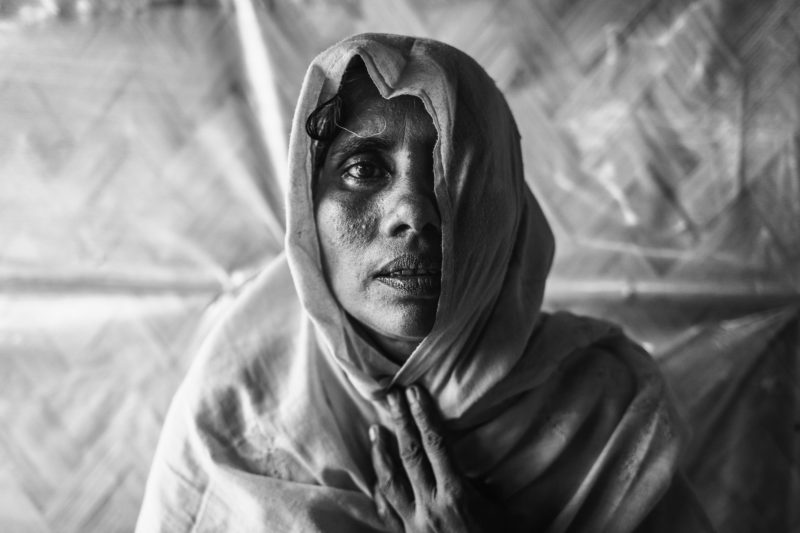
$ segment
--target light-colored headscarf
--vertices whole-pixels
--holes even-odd
[[[431,40],[368,33],[348,39],[320,54],[308,69],[295,115],[291,139],[286,252],[245,291],[236,307],[210,337],[172,403],[153,466],[137,531],[348,532],[383,530],[370,495],[375,478],[369,459],[368,425],[376,422],[391,426],[382,399],[390,386],[419,383],[431,393],[449,427],[451,450],[460,469],[539,531],[632,531],[657,505],[672,483],[680,445],[679,432],[656,367],[647,354],[606,323],[564,314],[547,315],[540,312],[543,289],[555,247],[550,229],[523,176],[519,134],[504,97],[478,63],[456,49]],[[354,330],[323,277],[311,189],[314,163],[304,121],[315,108],[336,93],[346,68],[359,55],[370,77],[384,99],[409,94],[421,99],[439,134],[434,151],[434,188],[441,218],[443,255],[441,293],[434,328],[402,366],[385,357]]]

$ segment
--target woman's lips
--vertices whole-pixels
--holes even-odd
[[[376,279],[380,282],[407,295],[423,298],[433,298],[438,297],[440,290],[440,272],[433,274],[422,274],[377,276]]]
[[[407,254],[398,257],[383,266],[375,276],[376,280],[406,295],[421,298],[438,298],[440,290],[441,278],[440,260],[435,257],[430,257]]]

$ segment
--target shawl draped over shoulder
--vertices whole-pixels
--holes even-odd
[[[448,428],[450,451],[463,474],[481,484],[536,532],[657,531],[665,516],[671,525],[663,531],[704,531],[702,514],[685,491],[677,470],[683,434],[653,360],[611,324],[563,313],[545,314],[539,309],[554,250],[553,237],[544,215],[524,180],[518,130],[504,97],[481,67],[464,53],[434,40],[367,33],[338,43],[318,56],[307,71],[294,118],[290,144],[286,251],[245,288],[233,309],[208,337],[170,406],[150,475],[137,529],[140,533],[214,531],[247,532],[337,532],[384,531],[371,496],[375,478],[369,457],[368,427],[375,422],[391,427],[383,399],[390,386],[419,383],[430,392]],[[311,190],[313,160],[304,122],[313,109],[336,94],[346,67],[358,55],[383,98],[410,94],[421,99],[439,135],[434,151],[434,188],[441,219],[443,255],[441,291],[434,327],[403,365],[392,362],[356,333],[323,277]]]

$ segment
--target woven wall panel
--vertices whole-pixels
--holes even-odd
[[[282,236],[270,232],[272,214],[260,193],[259,181],[270,179],[257,143],[253,142],[239,85],[236,35],[229,18],[214,11],[187,8],[183,11],[159,9],[128,19],[113,18],[44,26],[25,26],[4,35],[0,93],[0,115],[5,126],[0,134],[0,243],[0,270],[13,279],[90,279],[103,283],[182,285],[212,289],[228,283],[232,273],[249,274],[280,249]],[[217,216],[233,205],[240,206],[236,216]]]
[[[211,307],[216,295],[61,294],[44,293],[35,295],[9,295],[2,297],[0,332],[0,461],[0,521],[3,531],[130,531],[137,512],[146,475],[167,405],[210,321],[224,306],[221,301]]]
[[[321,49],[355,31],[384,31],[431,36],[461,47],[483,64],[508,96],[522,133],[528,179],[543,201],[560,239],[552,298],[571,297],[573,281],[610,281],[618,297],[628,290],[668,293],[676,288],[711,297],[721,288],[751,299],[760,283],[760,296],[767,298],[798,291],[798,187],[795,173],[798,100],[798,7],[787,1],[656,2],[474,1],[450,3],[403,0],[390,2],[291,2],[266,4],[263,17],[264,37],[284,80],[280,90],[289,114],[307,62]]]
[[[272,177],[244,101],[237,31],[230,12],[203,8],[138,8],[121,13],[108,2],[95,4],[91,19],[64,10],[48,20],[47,5],[31,2],[7,12],[0,41],[0,261],[0,532],[129,532],[133,527],[165,411],[199,343],[231,294],[274,256],[283,244],[263,189]]]

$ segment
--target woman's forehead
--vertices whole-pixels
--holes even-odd
[[[377,125],[383,127],[387,126],[390,122],[403,121],[409,121],[416,126],[423,127],[432,123],[431,119],[420,100],[416,97],[404,95],[386,99],[378,94],[351,104],[347,109],[344,119],[344,125],[353,124],[353,125],[362,124]]]
[[[361,140],[370,139],[384,144],[387,149],[400,144],[420,145],[433,147],[437,139],[437,134],[432,121],[420,100],[414,96],[404,95],[386,99],[376,92],[368,97],[352,102],[348,105],[336,139],[334,143],[334,150],[339,146],[356,144]]]

